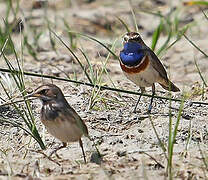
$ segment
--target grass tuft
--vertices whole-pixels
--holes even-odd
[[[18,97],[19,95],[23,97],[27,94],[26,92],[24,80],[24,76],[22,63],[19,62],[19,59],[14,46],[13,41],[12,42],[10,35],[6,40],[3,47],[1,49],[1,55],[2,55],[10,73],[12,80],[14,83],[18,91]],[[34,116],[33,116],[31,107],[29,101],[24,100],[24,102],[26,109],[23,109],[18,106],[13,102],[13,98],[10,91],[9,93],[7,89],[8,89],[7,84],[3,83],[1,79],[0,83],[7,97],[12,104],[16,111],[17,111],[19,115],[24,121],[28,129],[28,130],[24,128],[19,125],[18,120],[10,122],[12,121],[7,121],[7,123],[9,123],[14,126],[19,127],[22,129],[32,137],[36,140],[42,149],[45,149],[45,146],[41,138],[35,125]],[[9,42],[11,42],[13,52],[15,56],[15,59],[18,71],[16,71],[16,69],[11,63],[6,56],[4,52],[5,47],[6,49],[7,42],[11,41]]]

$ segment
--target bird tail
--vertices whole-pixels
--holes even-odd
[[[180,89],[170,81],[166,82],[165,84],[159,83],[163,88],[169,91],[177,92],[181,90]]]

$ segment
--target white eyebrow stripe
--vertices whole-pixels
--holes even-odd
[[[140,37],[140,35],[135,35],[129,38],[130,39],[135,39]]]

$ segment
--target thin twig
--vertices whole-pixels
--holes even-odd
[[[100,86],[89,83],[79,81],[63,78],[47,75],[40,74],[36,73],[27,72],[23,72],[24,75],[43,78],[49,79],[53,79],[62,81],[71,82],[77,84],[84,85],[92,87],[101,88],[101,90],[108,90],[116,92],[126,93],[127,94],[140,95],[148,97],[152,97],[152,95],[148,94],[146,94],[142,93],[142,94],[138,92],[125,90],[121,89],[114,88],[106,86]],[[10,71],[9,69],[8,69],[0,68],[0,71],[3,72],[11,73],[15,73],[17,74],[21,72],[17,70]],[[208,105],[208,103],[204,102],[195,101],[191,101],[192,104],[195,104]],[[155,94],[154,98],[168,100],[170,100],[170,98],[161,96],[156,96]],[[179,102],[182,100],[180,99],[171,98],[172,101]]]
[[[161,163],[157,161],[154,157],[149,154],[145,152],[141,152],[144,154],[148,156],[154,161],[155,161],[157,165],[159,165],[160,168],[165,168]]]
[[[38,150],[28,149],[32,152],[33,152],[41,154],[46,158],[51,161],[58,165],[59,166],[60,166],[62,165],[51,158],[51,157],[46,155],[42,150]]]

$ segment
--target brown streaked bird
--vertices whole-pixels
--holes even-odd
[[[67,142],[72,142],[79,141],[80,146],[82,150],[84,161],[86,164],[86,159],[85,155],[81,138],[84,135],[89,138],[88,130],[87,127],[84,122],[81,118],[76,112],[68,103],[63,94],[60,88],[53,84],[45,84],[47,85],[42,85],[39,87],[32,93],[26,96],[26,98],[29,97],[35,97],[39,98],[42,102],[41,117],[41,121],[45,126],[49,133],[59,140],[63,143],[63,145],[56,149],[53,153],[67,146]]]
[[[180,91],[179,88],[170,81],[167,75],[167,73],[164,67],[158,58],[155,54],[143,41],[140,35],[136,32],[129,32],[124,35],[123,40],[124,49],[120,52],[120,65],[123,72],[129,80],[130,80],[138,86],[140,87],[142,94],[145,90],[145,87],[152,87],[152,97],[148,108],[148,112],[150,113],[152,108],[153,98],[155,94],[155,83],[159,83],[165,90],[169,90],[175,92]],[[134,112],[136,112],[136,109],[141,97],[141,94],[138,100],[134,109]]]

